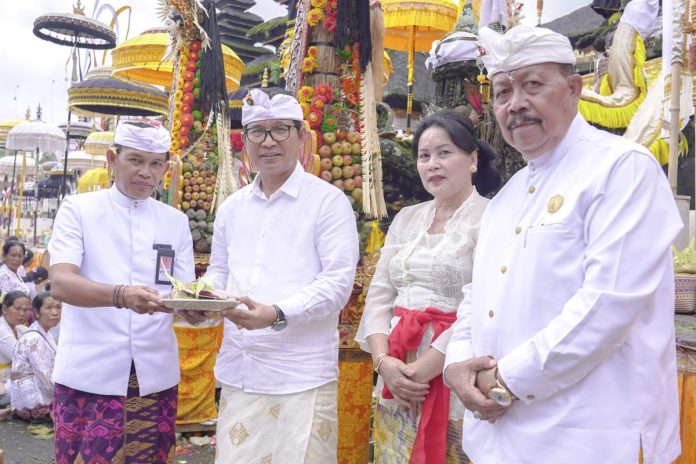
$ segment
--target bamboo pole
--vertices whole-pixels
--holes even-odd
[[[25,179],[26,161],[26,151],[24,151],[23,154],[22,166],[21,170],[19,188],[19,196],[16,215],[17,219],[17,226],[15,231],[15,235],[20,238],[21,241],[23,241],[20,234],[21,228],[21,218],[22,210],[23,192]]]

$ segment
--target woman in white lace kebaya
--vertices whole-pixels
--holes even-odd
[[[432,114],[422,120],[414,136],[413,151],[421,181],[434,200],[401,209],[392,222],[366,299],[364,311],[356,340],[364,350],[371,352],[379,377],[375,392],[379,402],[375,416],[375,464],[405,464],[411,462],[459,463],[468,461],[461,448],[463,406],[444,384],[441,375],[452,322],[462,298],[462,287],[471,281],[474,254],[481,218],[488,200],[481,196],[496,190],[501,178],[492,165],[494,154],[490,146],[476,139],[472,122],[463,114],[448,110]]]
[[[56,343],[49,331],[59,323],[61,315],[61,303],[51,297],[48,291],[35,296],[33,303],[33,308],[36,320],[20,337],[15,346],[12,362],[11,381],[11,404],[13,413],[25,421],[50,421],[51,404],[53,399],[54,385],[51,379],[56,351]]]

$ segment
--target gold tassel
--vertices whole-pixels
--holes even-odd
[[[543,0],[537,0],[537,13],[538,19],[537,26],[540,26],[541,24],[541,20],[543,9]]]
[[[377,3],[370,8],[370,22],[372,46],[372,67],[373,75],[377,77],[374,80],[374,97],[376,102],[381,102],[383,99],[383,89],[386,82],[383,82],[384,68],[384,14],[379,3]]]

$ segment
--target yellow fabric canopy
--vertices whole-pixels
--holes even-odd
[[[113,143],[114,137],[114,132],[110,131],[103,132],[92,132],[85,141],[84,148],[85,152],[91,155],[98,155],[105,156],[108,149]]]
[[[87,171],[79,178],[77,189],[78,193],[84,193],[110,187],[110,176],[107,168],[95,168]]]
[[[144,83],[158,85],[171,88],[174,63],[161,61],[169,41],[169,35],[165,32],[146,32],[122,43],[112,50],[112,76],[124,80],[128,79]],[[241,77],[244,67],[244,63],[232,49],[223,44],[222,49],[225,72],[227,92],[231,93],[239,89]]]
[[[415,27],[415,51],[429,51],[433,41],[441,39],[445,33],[450,32],[456,23],[458,6],[451,0],[382,0],[381,4],[384,13],[385,35],[384,44],[385,48],[402,51],[409,51],[411,29]]]

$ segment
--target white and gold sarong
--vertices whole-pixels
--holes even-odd
[[[318,388],[298,393],[277,395],[250,393],[236,388],[223,385],[221,395],[218,418],[216,459],[215,464],[259,463],[264,464],[280,463],[285,464],[328,464],[337,463],[337,382],[331,382]]]

